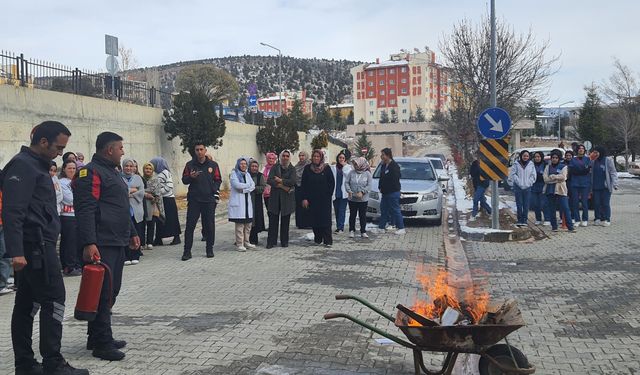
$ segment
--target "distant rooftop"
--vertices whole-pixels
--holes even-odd
[[[406,60],[390,60],[379,63],[373,64],[368,65],[365,69],[365,70],[383,67],[402,66],[408,65],[408,61]]]

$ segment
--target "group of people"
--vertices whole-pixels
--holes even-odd
[[[521,151],[509,172],[508,182],[514,191],[517,213],[517,226],[527,226],[529,209],[533,207],[536,225],[550,225],[553,231],[558,231],[558,211],[563,227],[574,233],[577,226],[586,227],[589,221],[589,198],[592,198],[595,225],[609,226],[611,222],[611,207],[610,200],[613,191],[618,189],[617,171],[612,157],[607,156],[605,147],[597,146],[588,154],[584,145],[580,144],[573,150],[554,149],[550,152],[548,160],[543,152],[537,151],[532,154],[527,150]],[[484,192],[489,182],[479,180],[479,166],[475,162],[470,171],[476,187],[472,216],[477,214],[479,205],[490,214],[491,208],[484,197]]]

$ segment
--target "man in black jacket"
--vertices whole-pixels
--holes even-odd
[[[74,368],[65,361],[60,352],[65,304],[65,290],[55,246],[61,227],[56,205],[56,195],[49,172],[52,159],[62,154],[71,134],[67,127],[56,121],[46,121],[33,128],[30,147],[23,146],[18,154],[5,167],[2,179],[3,201],[2,215],[7,253],[12,259],[18,286],[11,323],[11,330],[15,361],[15,374],[37,374],[74,375],[89,374],[88,370]],[[32,348],[32,334],[34,317],[40,308],[40,352],[43,358],[42,366],[35,360]]]
[[[126,341],[114,340],[111,325],[111,308],[115,302],[121,286],[126,246],[136,250],[141,244],[130,217],[129,191],[126,184],[116,169],[124,153],[122,137],[112,132],[104,132],[98,135],[96,142],[96,151],[90,163],[79,169],[74,179],[73,192],[75,213],[78,225],[78,240],[83,249],[83,259],[89,262],[99,257],[102,263],[106,264],[111,270],[111,286],[108,277],[105,277],[102,287],[97,314],[94,320],[88,323],[88,334],[87,349],[91,350],[94,357],[109,360],[121,360],[126,356],[120,349],[126,345]]]
[[[381,194],[381,201],[380,206],[381,214],[379,222],[378,232],[384,232],[387,221],[395,224],[397,229],[394,233],[400,235],[407,233],[405,232],[403,218],[400,209],[400,202],[401,186],[400,182],[401,174],[399,165],[393,159],[391,148],[385,148],[381,150],[381,166],[379,183],[378,187]]]
[[[220,170],[216,162],[207,158],[206,155],[207,150],[204,144],[200,143],[195,145],[193,152],[194,158],[190,161],[186,163],[182,177],[182,181],[185,185],[189,185],[187,197],[188,201],[187,215],[185,233],[184,251],[181,259],[185,261],[192,258],[191,250],[193,243],[193,234],[199,217],[202,216],[202,223],[204,235],[206,239],[206,255],[209,259],[214,256],[213,247],[215,240],[215,214],[216,202],[215,197],[219,191],[222,180]]]

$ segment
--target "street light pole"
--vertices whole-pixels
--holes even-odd
[[[283,115],[284,111],[282,107],[282,91],[281,70],[282,72],[281,65],[281,59],[282,57],[281,50],[276,47],[273,46],[263,42],[260,42],[261,45],[271,48],[277,51],[278,51],[278,75],[279,97],[279,105],[280,113]],[[275,120],[275,115],[274,117],[274,122]]]
[[[491,0],[491,8],[490,19],[491,25],[490,66],[490,103],[491,107],[497,107],[496,78],[496,63],[497,57],[496,48],[496,30],[495,7],[495,0]],[[498,181],[491,181],[491,187],[492,193],[491,197],[492,215],[492,229],[499,229],[499,208],[498,185]]]
[[[560,111],[562,106],[567,104],[574,103],[574,101],[569,101],[558,105],[558,114],[557,112],[558,118],[558,142],[562,141],[561,140],[561,118]]]

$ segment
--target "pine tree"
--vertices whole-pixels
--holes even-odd
[[[362,133],[358,138],[355,144],[355,152],[356,156],[363,157],[369,161],[373,159],[375,151],[372,146],[372,142],[368,139],[367,134],[365,129]],[[361,151],[366,149],[366,153]]]
[[[299,99],[295,99],[291,109],[287,114],[290,120],[298,131],[304,132],[308,130],[310,120],[307,115],[305,115],[302,109],[302,103]]]
[[[350,110],[349,115],[347,117],[345,124],[348,125],[353,125],[354,123],[354,114],[353,110]]]
[[[172,111],[164,111],[163,117],[164,129],[168,136],[168,141],[178,137],[181,139],[182,152],[189,150],[190,153],[196,143],[202,143],[206,146],[212,146],[215,148],[222,146],[222,137],[224,136],[226,129],[225,121],[221,113],[216,114],[214,104],[210,99],[204,90],[194,89],[193,91],[180,93],[174,99]]]
[[[527,103],[525,109],[525,116],[526,118],[534,121],[534,134],[537,136],[544,136],[544,130],[541,123],[537,117],[543,113],[543,111],[540,102],[536,99],[530,99]]]
[[[334,128],[337,130],[342,130],[344,125],[344,120],[343,122],[342,116],[340,110],[336,110],[333,115]]]
[[[296,128],[287,115],[283,115],[277,119],[277,125],[276,127],[274,119],[267,119],[265,126],[260,128],[256,134],[256,142],[261,153],[265,153],[270,151],[274,151],[278,154],[283,150],[288,149],[293,152],[299,149],[299,137]]]
[[[420,106],[417,106],[416,110],[415,119],[418,122],[425,122],[426,120],[424,113],[424,112]]]
[[[586,97],[585,101],[580,111],[577,127],[577,132],[579,137],[582,141],[589,140],[595,145],[601,145],[605,143],[607,137],[605,128],[603,124],[604,109],[602,107],[601,99],[595,86],[585,87]]]
[[[332,120],[324,105],[321,105],[317,107],[316,106],[315,123],[318,128],[322,130],[330,130],[333,124]]]
[[[380,119],[379,123],[384,124],[389,123],[389,116],[385,110],[384,110],[381,112]]]
[[[359,119],[358,124],[366,124],[365,120],[363,119],[365,118],[360,118],[360,121]]]
[[[390,122],[393,123],[397,123],[398,121],[398,117],[396,112],[395,109],[392,108],[390,112],[391,116]]]
[[[327,147],[328,145],[328,136],[327,132],[323,130],[317,135],[312,139],[311,143],[312,149],[322,149]]]

